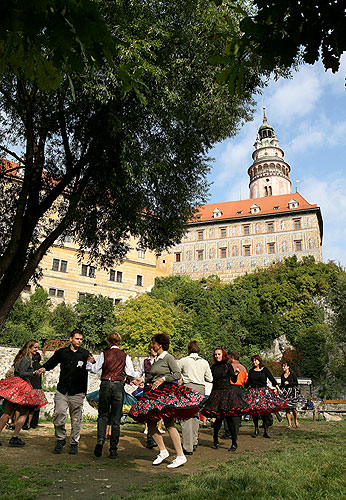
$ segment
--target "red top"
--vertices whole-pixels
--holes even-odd
[[[127,354],[123,350],[116,348],[104,350],[104,362],[102,368],[101,380],[121,381],[125,381],[126,375],[125,371],[126,359]]]

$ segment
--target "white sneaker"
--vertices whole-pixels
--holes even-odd
[[[176,468],[186,463],[187,461],[187,459],[185,455],[181,456],[177,456],[168,466],[167,464],[167,468]]]
[[[148,430],[146,429],[144,429],[143,432],[143,434],[147,435],[148,434]]]
[[[169,452],[165,449],[163,450],[161,450],[159,454],[158,454],[156,458],[152,463],[154,465],[158,465],[162,463],[169,455]]]
[[[161,429],[158,428],[159,433],[161,434],[165,434],[165,430]]]

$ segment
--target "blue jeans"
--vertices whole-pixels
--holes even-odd
[[[103,445],[106,439],[106,429],[109,416],[110,415],[111,427],[110,450],[117,450],[120,433],[120,420],[121,420],[124,395],[123,383],[119,382],[114,382],[107,380],[102,380],[101,382],[99,394],[98,416],[97,427],[97,443]]]

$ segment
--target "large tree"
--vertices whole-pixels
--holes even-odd
[[[103,36],[107,43],[99,49],[111,56],[102,58],[104,65],[95,66],[92,52],[97,44],[90,43],[79,53],[74,43],[81,40],[79,34],[60,46],[60,40],[51,36],[44,17],[37,19],[40,38],[34,49],[40,53],[39,61],[47,59],[60,74],[51,86],[34,64],[34,70],[22,68],[9,57],[5,61],[0,78],[0,147],[6,158],[18,162],[21,172],[12,169],[16,166],[4,161],[0,173],[1,204],[0,209],[0,329],[14,302],[30,278],[38,272],[40,260],[54,242],[68,234],[79,243],[81,252],[88,251],[89,258],[105,268],[127,253],[129,234],[139,238],[139,245],[152,249],[161,249],[181,240],[186,220],[193,215],[193,206],[205,200],[207,190],[206,177],[209,167],[208,151],[216,142],[233,135],[242,122],[251,117],[251,96],[263,83],[255,60],[248,71],[240,92],[234,96],[215,82],[215,70],[206,63],[209,57],[220,52],[223,41],[212,35],[225,29],[231,18],[236,31],[239,19],[227,1],[219,8],[213,1],[167,0],[123,0],[111,1],[92,2],[109,28]],[[82,1],[53,1],[47,3],[84,6]],[[78,27],[82,35],[90,26],[86,22]],[[26,22],[22,22],[23,40],[29,28]],[[107,53],[109,31],[112,38],[112,49]],[[14,50],[10,43],[8,50],[10,56]]]

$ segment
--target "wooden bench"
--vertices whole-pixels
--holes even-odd
[[[346,415],[346,400],[323,400],[317,404],[317,413],[318,421],[320,418],[320,414],[327,413],[345,413]],[[343,408],[340,407],[343,406]],[[332,408],[335,407],[337,408]]]

